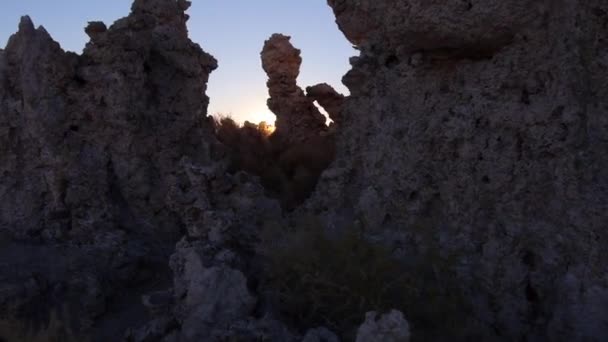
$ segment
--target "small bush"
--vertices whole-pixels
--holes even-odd
[[[297,327],[304,328],[324,325],[346,336],[350,336],[369,310],[382,311],[402,307],[407,294],[412,292],[410,280],[400,264],[392,258],[388,250],[380,246],[371,244],[353,232],[346,233],[334,238],[328,238],[319,228],[312,227],[285,233],[278,241],[268,242],[261,248],[261,252],[266,258],[266,267],[264,277],[260,285],[263,291],[267,291],[271,300],[278,308],[282,316]]]
[[[451,269],[453,260],[440,257],[438,251],[431,249],[414,261],[410,260],[406,264],[394,258],[390,250],[382,245],[372,243],[353,230],[330,237],[312,219],[308,224],[282,233],[279,226],[267,228],[261,235],[260,252],[265,258],[265,268],[259,284],[260,292],[267,293],[269,301],[294,328],[303,329],[318,326],[326,326],[339,333],[345,340],[353,340],[356,329],[362,322],[366,312],[371,311],[383,312],[393,309],[403,311],[412,326],[414,334],[423,339],[435,340],[447,337],[461,338],[463,334],[468,311]]]

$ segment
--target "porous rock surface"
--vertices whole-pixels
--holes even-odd
[[[375,239],[394,246],[396,252],[411,261],[432,247],[444,255],[451,255],[450,268],[456,273],[466,303],[472,307],[467,321],[476,327],[476,338],[487,340],[581,340],[598,341],[608,338],[608,264],[606,214],[608,207],[608,62],[608,4],[604,1],[467,1],[329,0],[343,34],[362,52],[351,60],[352,70],[343,78],[351,93],[342,112],[347,119],[337,134],[337,158],[318,185],[317,192],[307,205],[310,212],[324,213],[329,226],[337,229],[351,221]]]
[[[107,31],[96,30],[81,56],[63,52],[43,28],[35,29],[28,17],[23,19],[18,33],[11,38],[6,49],[6,77],[2,121],[4,148],[2,193],[5,199],[0,212],[0,221],[3,227],[21,235],[41,235],[60,238],[65,235],[88,235],[91,230],[100,229],[113,221],[130,222],[142,231],[174,235],[181,221],[167,205],[166,196],[171,185],[169,181],[180,159],[187,156],[201,162],[210,161],[203,137],[211,135],[201,123],[208,101],[204,94],[208,75],[217,65],[215,60],[187,38],[186,17],[177,1],[135,1],[131,16],[120,20]],[[67,230],[55,229],[57,221]]]
[[[269,77],[270,109],[277,114],[277,135],[290,147],[280,157],[295,179],[310,178],[301,162],[328,144],[310,144],[328,129],[313,102],[318,101],[339,124],[337,158],[316,187],[316,193],[292,218],[302,213],[320,215],[330,229],[360,229],[371,239],[392,246],[395,254],[410,264],[418,262],[436,274],[446,271],[424,257],[434,248],[459,284],[446,290],[462,293],[461,329],[468,340],[601,341],[608,339],[608,238],[605,231],[608,202],[608,4],[600,0],[517,1],[329,0],[343,33],[361,52],[344,80],[352,95],[346,98],[321,85],[304,92],[296,84],[301,58],[286,36],[274,35],[266,44],[261,58]],[[135,0],[130,15],[109,26],[93,21],[85,30],[91,39],[81,56],[64,52],[42,27],[36,28],[26,16],[0,57],[0,322],[8,318],[44,324],[51,312],[65,312],[77,330],[104,342],[125,339],[129,341],[211,341],[240,340],[299,341],[300,337],[277,319],[254,287],[255,245],[264,222],[285,226],[279,203],[266,197],[257,179],[243,172],[228,172],[225,148],[216,141],[206,116],[206,82],[218,62],[187,38],[187,0]],[[383,315],[370,313],[359,330],[359,340],[408,340],[410,325],[399,311]],[[337,340],[337,336],[321,326],[304,334],[305,341]],[[435,329],[434,340],[456,340],[447,330]],[[412,334],[427,335],[412,321]],[[407,318],[419,308],[401,308]],[[305,162],[313,165],[327,157]]]
[[[223,149],[217,142],[205,118],[208,101],[205,93],[208,76],[217,66],[216,60],[188,38],[186,25],[189,2],[181,0],[136,0],[128,17],[119,20],[108,28],[103,23],[93,22],[85,29],[91,38],[82,55],[64,52],[42,27],[36,28],[28,17],[22,18],[18,31],[0,53],[0,232],[1,320],[10,319],[43,326],[52,312],[67,315],[61,319],[74,324],[73,329],[101,341],[120,340],[125,329],[136,327],[148,321],[140,296],[147,292],[171,287],[171,275],[168,260],[180,236],[219,243],[226,241],[222,233],[234,225],[248,229],[235,215],[254,223],[246,213],[264,216],[261,206],[279,207],[263,197],[263,190],[248,176],[225,176]],[[175,313],[158,320],[139,336],[146,338],[178,332],[192,306],[181,315]],[[185,306],[180,302],[151,300],[170,296],[148,296],[144,303],[157,313]],[[229,274],[228,280],[238,278],[239,270],[219,269]],[[177,287],[189,281],[176,273]],[[210,267],[209,281],[219,281]],[[235,291],[243,289],[234,283]]]
[[[227,148],[218,141],[206,116],[208,101],[205,91],[209,75],[217,66],[216,60],[188,38],[185,12],[191,3],[181,0],[135,0],[130,15],[108,27],[102,22],[92,22],[84,29],[91,39],[81,55],[64,52],[42,27],[36,28],[28,17],[22,18],[18,32],[11,37],[5,50],[0,50],[0,231],[0,340],[13,332],[5,322],[18,322],[18,326],[44,330],[51,315],[58,315],[78,340],[88,337],[93,341],[200,341],[250,340],[295,341],[300,337],[258,306],[259,301],[251,286],[252,258],[260,227],[269,220],[281,227],[282,211],[278,201],[267,198],[256,176],[231,170]],[[315,109],[312,101],[301,95]]]

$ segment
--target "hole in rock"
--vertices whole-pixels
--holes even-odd
[[[328,126],[329,126],[334,123],[334,120],[331,119],[328,113],[318,102],[319,101],[313,101],[314,104],[322,115],[323,114],[325,116],[326,120],[325,124]]]

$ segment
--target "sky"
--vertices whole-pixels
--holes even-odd
[[[332,12],[325,0],[192,0],[193,5],[188,11],[190,18],[188,25],[191,39],[200,44],[205,51],[212,54],[219,62],[219,68],[211,75],[207,93],[211,99],[209,113],[230,115],[237,121],[275,121],[266,104],[268,94],[266,86],[267,77],[262,68],[259,54],[265,41],[273,33],[281,33],[291,36],[292,45],[302,50],[303,63],[298,83],[303,88],[310,85],[326,82],[344,94],[348,94],[348,90],[341,84],[341,78],[350,69],[348,58],[357,54],[339,30]],[[19,18],[23,15],[30,15],[35,25],[42,25],[64,49],[80,53],[88,40],[83,30],[88,21],[100,20],[109,24],[129,13],[132,0],[0,0],[0,47],[4,47],[8,39],[17,29]]]

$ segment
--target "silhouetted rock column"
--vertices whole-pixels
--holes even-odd
[[[274,34],[265,43],[261,55],[263,67],[269,78],[267,84],[269,92],[268,107],[277,117],[275,134],[281,142],[287,145],[303,142],[312,137],[317,136],[326,129],[326,118],[316,107],[311,99],[306,97],[303,90],[296,83],[302,61],[299,50],[292,46],[289,36]]]

